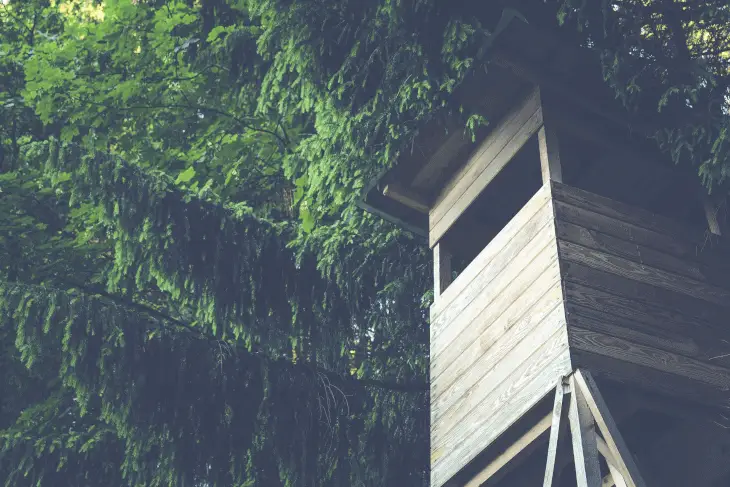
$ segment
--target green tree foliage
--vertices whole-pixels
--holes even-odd
[[[612,2],[585,2],[567,1],[560,13],[560,18],[581,29],[585,39],[603,56],[605,77],[628,107],[636,110],[662,113],[661,124],[656,129],[658,142],[676,162],[689,163],[697,167],[704,183],[710,188],[714,185],[726,183],[730,158],[730,6],[723,0],[697,2],[683,1],[628,0]]]
[[[455,106],[450,95],[472,71],[488,62],[488,45],[510,17],[526,17],[569,38],[595,47],[603,57],[606,76],[629,106],[666,114],[667,124],[657,128],[658,141],[677,158],[697,165],[708,184],[722,180],[727,169],[728,8],[720,2],[593,2],[393,0],[9,0],[0,2],[0,218],[0,478],[7,486],[228,486],[427,485],[428,470],[428,322],[431,271],[427,249],[408,234],[355,207],[360,189],[407,150],[424,121],[456,116],[470,129],[484,121],[468,107]]]

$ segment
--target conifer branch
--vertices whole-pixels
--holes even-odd
[[[427,382],[415,380],[402,382],[377,379],[361,378],[332,371],[310,362],[299,360],[296,364],[292,363],[293,367],[301,366],[309,368],[325,375],[331,380],[338,383],[373,387],[394,392],[419,393],[428,391],[429,387]],[[101,296],[117,303],[123,306],[127,306],[158,320],[169,323],[193,333],[202,339],[218,342],[217,338],[205,334],[203,330],[146,305],[109,292],[65,279],[67,284],[83,293]],[[274,360],[261,350],[252,352],[236,347],[239,352],[250,353],[267,362]]]

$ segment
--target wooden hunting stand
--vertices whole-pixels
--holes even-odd
[[[411,153],[405,155],[367,190],[362,205],[426,237],[434,254],[435,299],[431,311],[431,485],[486,486],[644,487],[730,487],[730,435],[724,416],[730,403],[730,246],[722,236],[724,205],[703,198],[696,175],[670,163],[647,138],[652,121],[624,113],[603,81],[594,60],[583,51],[568,48],[516,21],[497,39],[488,69],[456,94],[462,104],[476,104],[491,122],[474,141],[448,120],[423,127]]]

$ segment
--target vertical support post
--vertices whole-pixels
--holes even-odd
[[[442,242],[438,242],[433,248],[434,270],[434,301],[438,301],[446,288],[450,285],[452,276],[451,259],[451,255],[450,254]]]
[[[551,421],[551,426],[548,447],[548,452],[543,487],[552,487],[556,460],[558,443],[563,414],[563,409],[565,397],[571,392],[569,385],[564,382],[565,379],[561,379],[556,388],[555,393],[554,403]]]
[[[587,400],[587,404],[601,431],[614,460],[620,464],[621,471],[626,473],[624,480],[629,487],[646,487],[632,456],[620,433],[616,424],[592,376],[588,371],[577,370],[573,375],[575,383]]]
[[[569,410],[569,416],[577,483],[577,487],[601,487],[602,480],[598,452],[596,425],[592,415],[582,391],[576,388],[574,375],[570,382],[572,391]]]
[[[538,132],[538,137],[542,176],[543,184],[547,184],[551,181],[562,182],[562,168],[560,159],[558,139],[554,120],[549,102],[546,104],[546,98],[541,90],[540,99],[543,120],[543,125]]]

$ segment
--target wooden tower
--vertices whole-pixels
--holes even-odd
[[[600,68],[581,50],[572,50],[516,21],[501,35],[487,72],[471,80],[457,95],[462,103],[476,103],[491,121],[474,142],[458,128],[446,134],[443,125],[424,126],[411,154],[404,156],[366,191],[362,205],[426,237],[434,255],[435,297],[431,312],[431,486],[663,486],[730,487],[730,435],[724,415],[730,405],[730,248],[722,236],[724,207],[704,196],[695,176],[660,155],[637,119],[629,121],[600,77]]]

